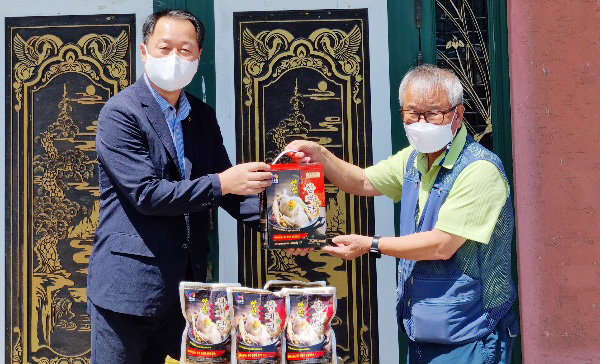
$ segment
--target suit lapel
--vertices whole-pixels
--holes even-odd
[[[205,160],[206,156],[202,149],[206,148],[205,143],[210,143],[210,138],[205,135],[206,130],[203,129],[203,115],[197,111],[199,109],[194,107],[194,103],[190,101],[190,112],[188,116],[183,122],[185,157],[186,178],[192,179],[192,175],[195,179],[201,174],[209,173],[201,167],[210,162]],[[189,94],[188,95],[188,102],[190,99]],[[192,173],[197,172],[196,175]]]
[[[136,81],[134,86],[147,117],[150,123],[158,135],[162,143],[175,164],[180,175],[181,176],[177,155],[170,131],[163,113],[145,81],[143,76]]]

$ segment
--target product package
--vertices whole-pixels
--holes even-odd
[[[295,280],[286,281],[282,280],[268,280],[264,287],[265,290],[269,290],[275,292],[281,291],[284,288],[298,288],[319,287],[326,287],[326,281],[319,281],[307,282]]]
[[[271,164],[272,180],[272,185],[266,188],[261,197],[262,201],[261,208],[262,237],[265,248],[272,249],[312,247],[318,247],[326,243],[326,206],[324,186],[324,175],[322,163],[313,164]]]
[[[230,363],[231,353],[231,319],[230,312],[231,308],[227,296],[227,287],[238,286],[241,284],[214,284],[191,282],[181,282],[179,288],[182,311],[186,320],[186,327],[183,333],[180,364],[203,363]]]
[[[282,337],[286,322],[286,317],[285,297],[280,293],[275,293],[265,290],[247,288],[229,287],[227,291],[231,308],[232,334],[232,345],[231,362],[243,364],[283,364]]]
[[[337,308],[336,287],[323,287],[319,288],[289,289],[284,288],[281,292],[285,295],[288,320],[284,338],[284,342],[286,357],[286,363],[311,363],[336,364],[337,358],[335,334],[332,329],[331,322]]]

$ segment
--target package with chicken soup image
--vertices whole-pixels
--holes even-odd
[[[318,247],[326,243],[326,208],[323,165],[319,163],[309,164],[275,164],[271,164],[272,183],[262,194],[261,214],[262,234],[264,245],[267,249],[295,248],[304,247]]]
[[[231,353],[231,319],[230,312],[231,308],[227,296],[227,288],[241,285],[237,283],[229,284],[215,284],[191,282],[181,282],[179,288],[182,311],[186,320],[186,326],[183,333],[180,364],[203,363],[230,363]]]
[[[335,334],[331,326],[331,321],[335,314],[337,306],[336,291],[335,287],[323,287],[321,288],[283,289],[282,293],[286,296],[286,306],[288,314],[288,319],[284,337],[286,359],[285,363],[311,364],[318,363],[337,363],[336,345]]]
[[[242,364],[283,364],[282,341],[282,336],[286,321],[285,297],[281,294],[265,290],[240,287],[231,287],[227,289],[231,308],[232,334],[232,349],[231,362]]]

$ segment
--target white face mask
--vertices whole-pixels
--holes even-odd
[[[426,123],[416,122],[409,124],[404,124],[405,131],[410,144],[416,151],[423,153],[431,153],[436,152],[444,148],[453,140],[454,136],[452,129],[452,124],[454,120],[455,113],[451,122],[443,125],[437,125],[425,122]]]
[[[189,84],[192,80],[198,68],[199,60],[190,61],[180,58],[177,54],[172,54],[168,56],[159,58],[152,57],[148,52],[146,47],[146,57],[145,70],[150,80],[157,86],[166,91],[173,91],[181,89]]]

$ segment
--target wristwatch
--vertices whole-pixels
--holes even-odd
[[[379,240],[382,237],[378,235],[374,235],[372,239],[371,247],[369,251],[375,258],[381,258],[381,253],[378,246]]]

